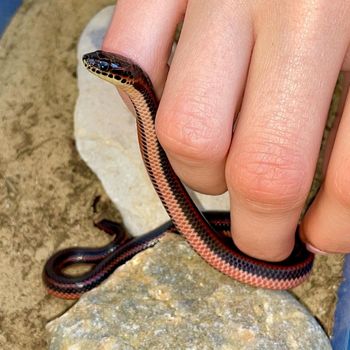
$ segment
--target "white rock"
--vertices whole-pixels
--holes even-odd
[[[75,135],[77,147],[81,156],[100,179],[107,193],[120,211],[126,226],[133,235],[140,235],[166,221],[168,217],[147,176],[140,154],[137,139],[135,120],[133,116],[124,105],[115,88],[111,85],[91,75],[82,64],[81,58],[83,54],[99,49],[113,12],[114,6],[109,6],[98,13],[89,23],[82,34],[78,47],[78,66],[77,70],[78,76],[79,96],[77,100],[75,112]],[[201,208],[210,209],[228,210],[229,202],[227,194],[215,197],[195,194],[200,200]]]

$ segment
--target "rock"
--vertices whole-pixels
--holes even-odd
[[[122,216],[126,227],[134,235],[140,235],[158,226],[169,219],[148,178],[140,155],[137,138],[135,119],[125,106],[113,86],[91,75],[82,65],[81,58],[83,54],[100,48],[104,34],[110,21],[114,7],[109,6],[97,14],[90,22],[82,34],[78,47],[78,78],[79,94],[75,111],[75,137],[78,150],[82,157],[100,179],[107,193],[116,205]],[[202,208],[211,209],[228,210],[229,202],[227,194],[215,197],[196,194],[195,199],[199,199]]]
[[[141,253],[117,270],[109,280],[96,289],[86,294],[64,315],[48,324],[47,328],[52,335],[50,350],[71,349],[199,349],[266,349],[271,350],[290,349],[331,349],[328,338],[313,317],[289,293],[285,292],[257,289],[241,284],[214,270],[199,257],[182,238],[173,234],[167,234],[157,246]]]

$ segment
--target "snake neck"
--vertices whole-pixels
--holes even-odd
[[[130,97],[136,112],[138,136],[142,157],[149,176],[154,187],[163,205],[178,231],[187,238],[198,237],[198,233],[202,233],[204,240],[210,236],[217,241],[218,237],[208,223],[196,206],[180,180],[177,176],[172,168],[164,150],[157,139],[155,128],[155,120],[158,107],[158,103],[155,95],[152,89],[148,89],[144,84],[139,84],[135,83],[132,87],[128,87],[125,91]]]

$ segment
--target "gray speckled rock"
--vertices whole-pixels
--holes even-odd
[[[49,323],[47,327],[52,336],[50,350],[66,349],[238,349],[267,350],[299,349],[316,350],[331,349],[327,336],[312,316],[288,292],[279,292],[252,288],[238,283],[214,270],[199,257],[181,237],[169,233],[157,246],[139,254],[115,272],[110,279],[98,288],[84,295],[75,306],[60,318]]]

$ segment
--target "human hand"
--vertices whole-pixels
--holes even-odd
[[[295,230],[312,181],[323,131],[334,87],[340,70],[350,71],[350,5],[345,1],[309,0],[288,1],[256,0],[235,1],[229,0],[151,0],[147,1],[119,0],[112,22],[103,45],[103,50],[118,53],[133,59],[148,73],[161,100],[156,123],[158,138],[165,150],[174,169],[185,184],[202,193],[219,194],[229,190],[232,220],[232,236],[237,246],[248,255],[268,261],[278,261],[287,257],[293,249]],[[302,239],[325,252],[350,252],[350,108],[350,96],[344,109],[334,143],[324,182],[315,200],[301,224]],[[185,15],[181,36],[170,69],[167,63],[170,55],[175,29]],[[345,78],[347,89],[350,80]]]

